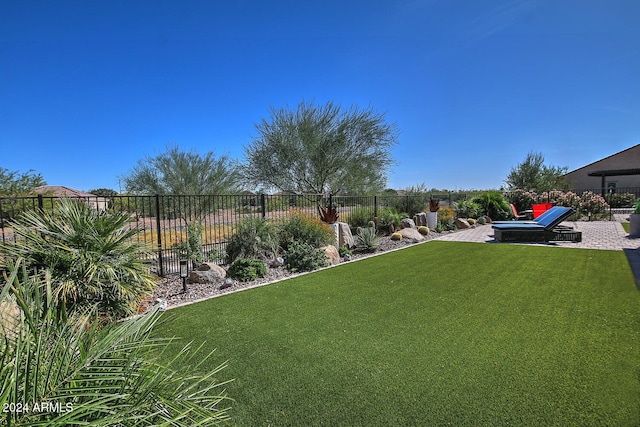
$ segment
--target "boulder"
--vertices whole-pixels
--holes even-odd
[[[223,280],[226,276],[226,272],[223,268],[219,266],[214,263],[202,263],[198,268],[198,269],[189,273],[189,281],[193,283],[215,283]]]
[[[414,222],[417,227],[422,226],[427,226],[427,214],[424,212],[420,212],[422,213],[417,213],[414,217]]]
[[[486,222],[486,224],[491,224],[492,222],[491,218],[489,216],[485,215],[484,217]]]
[[[342,222],[338,222],[338,247],[342,246],[346,246],[349,248],[355,247],[355,240],[351,231],[349,224]]]
[[[468,229],[472,227],[466,219],[458,218],[457,220],[456,218],[455,224],[458,229]]]
[[[403,229],[408,228],[417,229],[415,222],[412,219],[408,218],[403,218],[401,221],[401,228]]]
[[[212,270],[221,269],[217,264],[209,262],[205,262],[201,264],[200,265],[196,270],[199,271],[208,271]]]
[[[329,245],[321,248],[319,249],[324,251],[327,258],[327,260],[331,265],[335,265],[339,263],[341,258],[340,257],[338,249],[334,246],[333,245]]]
[[[405,228],[399,231],[403,238],[409,239],[413,239],[415,241],[422,241],[426,238],[417,231],[417,229],[411,228]]]
[[[270,266],[274,268],[282,267],[284,264],[285,263],[283,258],[282,257],[278,257],[271,261]]]

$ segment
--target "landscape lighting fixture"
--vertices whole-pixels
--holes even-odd
[[[180,277],[182,278],[183,286],[183,292],[186,293],[187,291],[187,287],[186,282],[188,275],[188,260],[182,259],[179,261],[180,267]]]

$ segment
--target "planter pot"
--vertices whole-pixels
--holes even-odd
[[[336,248],[340,247],[339,241],[340,243],[339,234],[339,224],[337,223],[333,223],[328,225],[333,229],[335,240],[334,246],[336,246]]]
[[[640,237],[640,214],[631,214],[630,217],[630,228],[629,237]]]
[[[437,212],[427,212],[427,227],[431,230],[435,231],[437,226]]]

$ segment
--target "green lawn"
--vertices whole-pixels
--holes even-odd
[[[638,425],[640,421],[640,295],[623,252],[496,244],[457,243],[434,241],[428,243],[167,312],[170,320],[155,332],[162,336],[180,336],[199,344],[206,341],[203,351],[218,348],[211,365],[229,360],[223,379],[236,378],[226,389],[233,400],[233,426],[290,425],[294,426],[507,425],[535,426],[546,425]]]
[[[630,223],[628,222],[622,222],[621,224],[626,232],[629,233],[630,231]]]

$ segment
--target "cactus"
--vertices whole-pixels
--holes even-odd
[[[390,240],[398,241],[402,239],[402,234],[398,232],[396,232],[392,234],[390,238],[392,239]]]
[[[426,226],[421,226],[419,227],[418,228],[418,232],[423,235],[425,235],[429,234],[430,231],[428,227]]]
[[[472,218],[468,218],[467,220],[470,225],[474,225],[476,224],[476,220]]]

